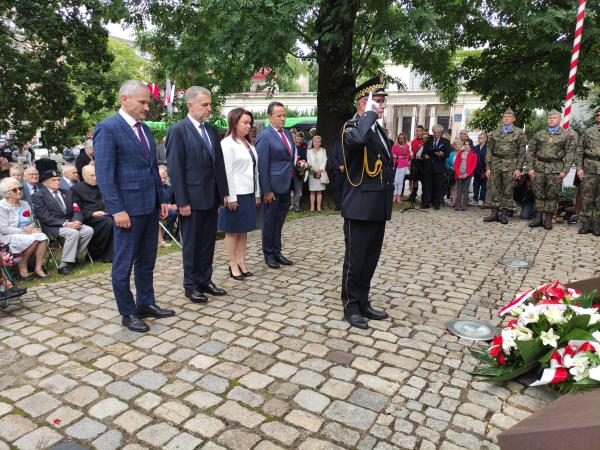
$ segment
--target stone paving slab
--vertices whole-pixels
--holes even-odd
[[[188,449],[432,449],[498,449],[496,435],[557,397],[551,389],[527,387],[528,378],[497,387],[476,380],[469,374],[478,364],[468,353],[472,343],[446,333],[445,322],[462,314],[501,324],[495,312],[518,291],[555,277],[565,281],[598,276],[600,269],[600,240],[577,234],[577,228],[559,224],[552,232],[530,228],[516,219],[507,226],[482,224],[482,210],[457,213],[446,208],[438,212],[397,214],[388,225],[382,258],[374,278],[372,296],[375,306],[387,308],[392,320],[372,323],[370,331],[351,329],[342,319],[339,288],[343,253],[342,219],[338,216],[317,216],[288,223],[284,228],[285,254],[297,264],[274,272],[261,264],[259,232],[249,235],[249,263],[255,276],[240,282],[229,279],[222,242],[217,244],[214,281],[229,291],[227,296],[212,299],[207,305],[192,304],[183,296],[180,253],[158,258],[154,285],[160,305],[177,310],[176,317],[150,322],[151,331],[143,336],[123,329],[112,297],[109,272],[32,288],[20,304],[0,311],[0,448],[7,448]],[[497,263],[501,257],[522,257],[533,263],[529,270],[510,269]]]

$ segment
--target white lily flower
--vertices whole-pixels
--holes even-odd
[[[561,337],[553,333],[553,328],[551,328],[547,331],[544,331],[540,333],[540,337],[542,341],[543,345],[548,345],[552,347],[556,348],[558,344],[558,339]]]
[[[547,319],[550,324],[553,325],[565,323],[567,320],[563,313],[559,308],[553,307],[548,307],[544,313],[544,315]]]
[[[519,319],[519,324],[526,325],[530,323],[537,323],[539,320],[539,312],[535,305],[529,303],[525,308],[522,315]]]
[[[515,340],[528,341],[533,339],[533,334],[532,330],[526,327],[521,325],[517,325],[513,330]]]
[[[575,382],[580,380],[588,377],[588,370],[590,363],[590,361],[585,353],[577,353],[571,357],[570,362],[570,367],[569,371],[571,375],[573,375]]]

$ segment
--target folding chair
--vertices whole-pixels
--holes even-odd
[[[52,260],[54,264],[56,269],[58,270],[59,264],[55,255],[54,254],[52,246],[55,246],[62,250],[62,245],[61,238],[48,235],[48,240],[47,253],[44,260],[44,267],[46,267],[50,259]],[[89,252],[87,248],[84,251],[85,255],[93,265],[94,261]],[[36,227],[41,228],[39,222],[34,218],[32,222]]]
[[[181,248],[182,248],[182,246],[180,242],[176,239],[162,222],[163,221],[159,220],[159,225],[168,236]]]

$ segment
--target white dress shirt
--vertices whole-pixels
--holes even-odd
[[[289,148],[291,152],[293,148],[285,133],[282,128],[282,130],[284,139],[287,143],[289,147],[286,147],[286,149]],[[272,129],[273,128],[280,138],[281,138],[282,135],[280,133],[278,129],[271,125]],[[285,147],[285,144],[284,145]]]
[[[204,124],[204,122],[201,123],[196,120],[195,120],[189,113],[187,117],[188,117],[194,126],[194,127],[202,139],[204,140],[205,138],[202,134],[200,127],[201,124]],[[206,137],[209,141],[209,143],[212,147],[212,143],[210,140],[210,136],[208,136],[208,132],[205,126]]]
[[[258,157],[254,146],[250,145],[250,151],[243,143],[235,141],[231,135],[223,139],[221,142],[229,191],[229,201],[233,202],[237,201],[237,196],[254,193],[256,198],[260,198],[260,194],[258,174]],[[251,151],[256,162],[256,167],[253,162],[250,152]]]
[[[131,116],[121,109],[120,108],[119,113],[121,115],[131,128],[134,133],[138,139],[140,139],[136,125],[137,121]],[[141,132],[143,133],[147,143],[149,148],[149,141],[148,137],[145,133],[143,127],[140,127]]]

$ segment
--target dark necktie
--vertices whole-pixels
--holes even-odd
[[[292,159],[292,155],[291,148],[284,134],[283,130],[278,130],[278,132],[290,157]],[[293,166],[291,163],[290,168],[290,178],[293,178]]]
[[[38,191],[38,187],[37,184],[33,186],[33,193],[36,193]]]
[[[212,147],[211,142],[208,136],[204,123],[200,123],[199,127],[200,129],[201,136],[207,147],[212,157],[214,158],[213,148]]]
[[[55,190],[53,194],[56,201],[59,205],[64,215],[65,213],[66,215],[66,207],[65,205],[59,196],[59,192]]]
[[[438,145],[438,141],[436,138],[434,141],[434,147],[436,150]]]
[[[144,134],[141,127],[141,123],[140,122],[136,122],[135,127],[136,127],[138,136],[142,144],[142,145],[146,158],[149,158],[150,152],[148,143]]]

